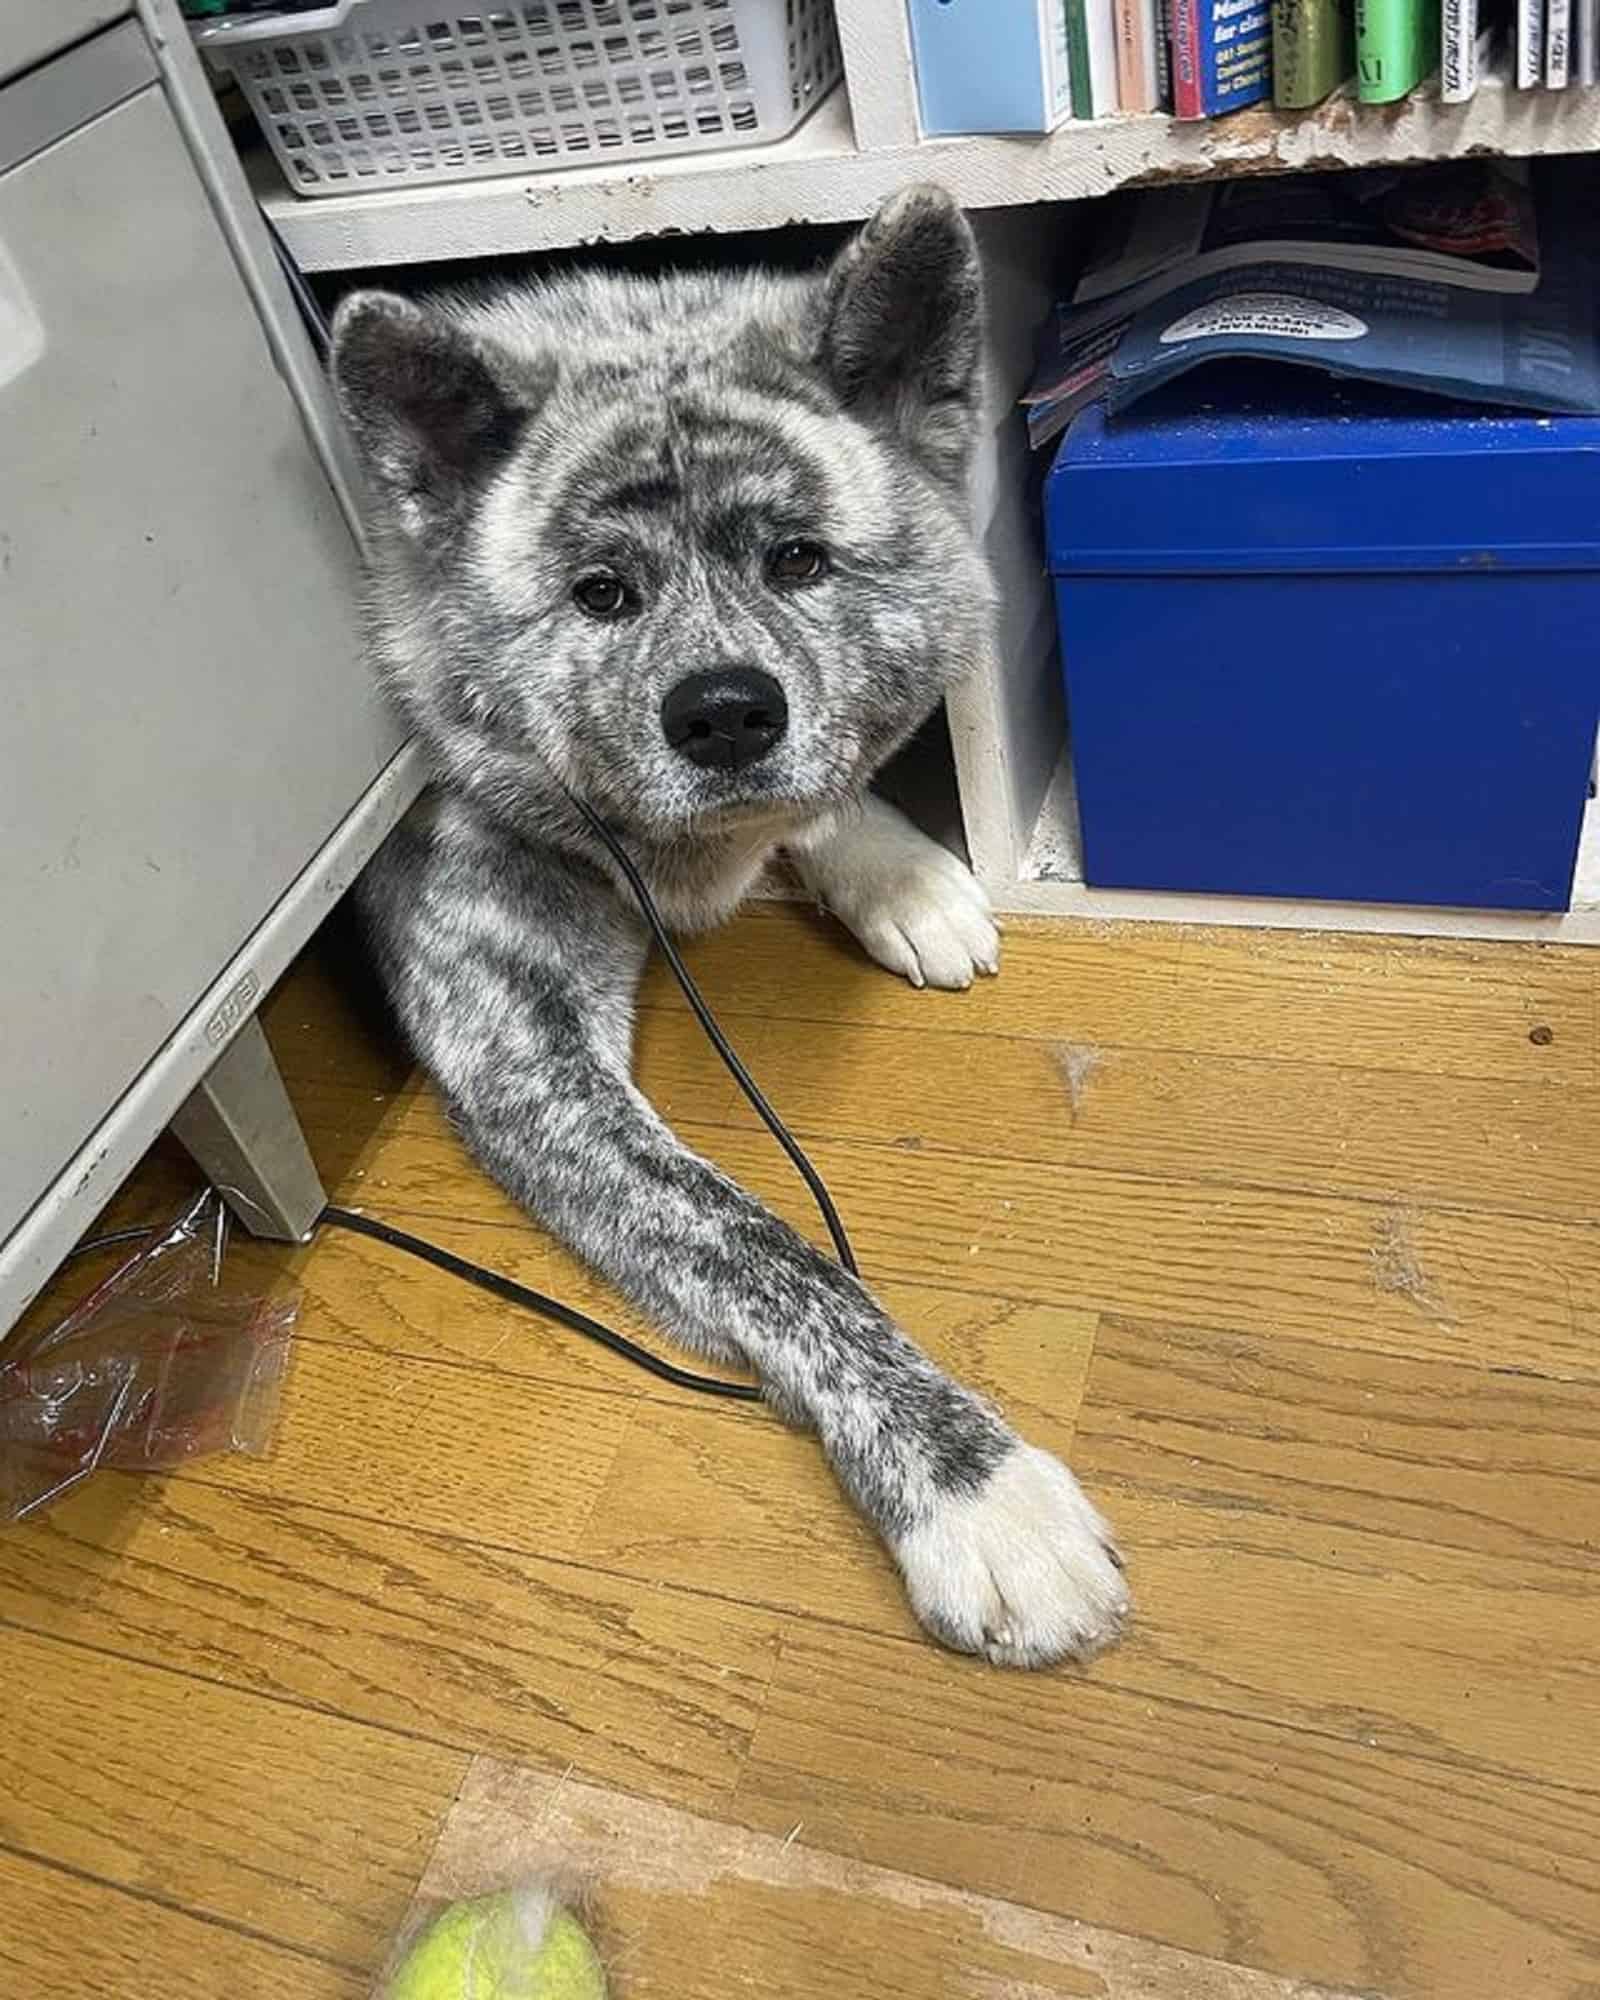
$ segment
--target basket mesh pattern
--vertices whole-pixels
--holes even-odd
[[[340,28],[239,45],[224,53],[293,186],[308,194],[348,191],[356,185],[454,179],[626,157],[670,154],[773,140],[793,129],[839,79],[841,62],[830,0],[519,0],[519,4],[461,14],[420,0],[362,0]],[[750,16],[765,8],[761,34],[751,33]]]

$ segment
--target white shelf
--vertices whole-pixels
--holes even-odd
[[[1046,138],[976,137],[857,147],[846,90],[839,88],[793,136],[774,145],[647,163],[633,160],[535,175],[307,198],[291,192],[265,153],[251,163],[256,190],[302,268],[323,271],[510,255],[673,232],[760,230],[797,222],[832,223],[861,218],[889,191],[914,179],[937,179],[971,210],[1079,199],[1150,181],[1451,158],[1482,152],[1526,156],[1600,148],[1600,90],[1517,91],[1490,77],[1470,103],[1446,106],[1428,89],[1392,106],[1362,106],[1343,95],[1305,115],[1253,108],[1222,119],[1194,123],[1143,115],[1064,125]]]

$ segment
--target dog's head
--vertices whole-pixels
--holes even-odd
[[[988,617],[988,582],[968,524],[966,478],[977,412],[982,309],[979,265],[968,224],[940,190],[915,188],[891,200],[818,276],[577,277],[483,297],[422,304],[368,291],[346,300],[335,323],[335,379],[376,493],[378,656],[394,694],[449,778],[506,812],[548,793],[552,778],[617,822],[657,841],[754,818],[791,825],[853,797],[980,653]]]

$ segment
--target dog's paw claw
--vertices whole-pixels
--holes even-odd
[[[978,975],[992,976],[999,970],[1000,940],[987,894],[965,865],[882,800],[868,798],[859,819],[848,821],[824,839],[797,851],[801,875],[825,907],[852,931],[871,957],[918,988],[966,989]]]
[[[1118,1639],[1131,1609],[1131,1599],[1108,1528],[1065,1467],[1041,1450],[1018,1444],[976,1494],[943,1499],[931,1517],[902,1539],[895,1549],[914,1609],[925,1627],[948,1646],[1006,1666],[1041,1667],[1066,1659],[1087,1660]]]
[[[1000,939],[985,891],[967,869],[946,851],[927,841],[920,851],[896,857],[894,863],[857,884],[847,907],[834,907],[876,962],[906,978],[914,986],[964,991],[978,975],[993,976],[999,969]]]

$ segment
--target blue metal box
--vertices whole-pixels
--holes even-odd
[[[1305,388],[1289,408],[1253,404],[1237,387],[1198,377],[1182,403],[1152,404],[1109,425],[1101,408],[1086,410],[1068,432],[1045,487],[1047,543],[1058,607],[1087,880],[1097,886],[1531,910],[1566,908],[1590,774],[1600,683],[1600,419],[1507,416]]]

